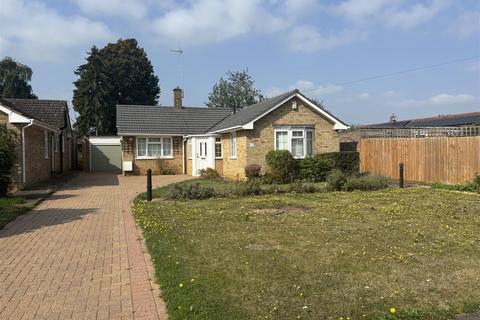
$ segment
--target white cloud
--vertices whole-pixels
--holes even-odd
[[[384,18],[387,25],[395,27],[410,28],[429,21],[439,14],[443,9],[447,8],[448,4],[447,0],[433,0],[428,4],[418,3],[408,8],[402,9],[390,9],[385,13]]]
[[[475,62],[471,62],[465,65],[465,71],[472,73],[475,73],[480,75],[480,62],[476,61]]]
[[[383,93],[383,97],[389,99],[397,98],[399,95],[396,91],[392,90],[388,90],[390,91],[387,91]]]
[[[410,28],[430,21],[435,17],[443,10],[449,6],[451,0],[432,0],[425,3],[415,3],[396,0],[347,0],[337,5],[333,6],[331,11],[354,22],[378,22],[386,25],[392,27]]]
[[[84,12],[91,14],[101,15],[122,16],[134,18],[140,18],[145,16],[148,10],[148,4],[146,0],[74,0],[78,7]]]
[[[418,100],[412,99],[403,100],[398,102],[399,105],[405,107],[418,107],[451,106],[458,106],[469,105],[478,102],[478,98],[471,95],[465,94],[452,95],[450,94],[443,93],[431,97],[426,99],[422,99]]]
[[[361,40],[366,38],[366,33],[364,33],[353,31],[345,31],[341,33],[328,35],[322,34],[315,28],[311,26],[301,26],[293,28],[293,29],[288,36],[288,44],[290,49],[295,52],[312,53],[317,51],[330,49],[341,46],[347,45],[353,42]]]
[[[458,35],[459,37],[464,38],[474,35],[480,34],[480,11],[468,11],[470,12],[465,12],[458,17],[458,18],[454,23],[451,28],[451,32]]]
[[[367,100],[371,98],[371,94],[367,93],[361,93],[356,96],[356,97],[361,100]]]
[[[156,19],[153,24],[154,31],[161,36],[186,46],[210,43],[221,41],[236,37],[251,32],[265,32],[267,33],[279,31],[286,27],[285,23],[282,19],[271,14],[263,8],[261,0],[228,0],[224,1],[218,0],[201,0],[192,3],[185,7],[181,7],[168,11],[161,17]]]
[[[287,16],[292,16],[297,17],[305,15],[312,14],[316,9],[319,5],[317,1],[315,0],[285,0],[284,4],[284,8],[286,12]]]
[[[93,41],[98,40],[108,39],[112,37],[112,33],[104,24],[90,20],[80,16],[62,16],[55,11],[38,2],[28,2],[20,0],[2,0],[2,10],[0,10],[0,21],[2,21],[1,33],[2,37],[0,51],[0,55],[12,54],[21,58],[28,58],[34,60],[47,60],[54,61],[62,56],[63,50],[87,44],[90,45]]]

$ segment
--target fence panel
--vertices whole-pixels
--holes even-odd
[[[360,143],[360,167],[362,172],[370,172],[382,174],[395,179],[399,179],[399,163],[403,161],[405,181],[460,183],[472,179],[476,173],[480,173],[480,136],[467,136],[465,137],[446,137],[412,138],[361,138]]]

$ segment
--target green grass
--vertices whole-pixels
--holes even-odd
[[[237,183],[233,181],[229,180],[224,180],[220,179],[218,180],[196,179],[191,179],[176,184],[186,186],[199,183],[201,186],[214,188],[216,194],[220,196],[230,196],[236,187]],[[169,192],[172,188],[174,184],[154,189],[152,191],[152,197],[154,198],[161,199],[166,198]],[[313,183],[318,190],[323,190],[326,188],[326,184],[322,182],[317,183]],[[146,194],[145,192],[138,195],[136,199],[142,200],[146,200]],[[289,184],[278,185],[280,190],[288,190]],[[272,186],[271,185],[262,185],[262,189],[266,189]]]
[[[25,213],[31,210],[33,206],[28,205],[24,205],[25,199],[21,197],[4,197],[0,199],[0,230],[7,224],[11,221],[15,220],[17,216]]]
[[[134,205],[136,219],[143,230],[167,307],[170,319],[340,319],[443,319],[450,319],[455,313],[480,311],[480,196],[475,194],[463,194],[431,189],[388,190],[369,192],[294,194],[225,198],[194,201],[159,201],[148,203],[138,200]],[[391,315],[388,310],[396,307],[396,313]]]

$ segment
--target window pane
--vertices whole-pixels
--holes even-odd
[[[160,143],[160,138],[149,138],[148,141],[150,143]]]
[[[302,138],[292,138],[292,149],[291,151],[293,156],[296,157],[303,157],[304,155],[304,145],[303,143],[304,139]]]
[[[159,144],[148,144],[148,156],[151,157],[159,157],[161,154],[161,145]]]
[[[313,131],[306,131],[306,155],[313,155]]]
[[[189,139],[187,141],[187,151],[189,160],[191,157],[192,159],[192,151],[193,153],[192,145],[192,141],[193,140]]]
[[[292,131],[292,136],[295,137],[303,137],[303,131]]]
[[[287,150],[288,148],[288,132],[284,131],[277,131],[276,134],[276,150]]]
[[[231,135],[231,146],[230,144],[231,150],[230,157],[236,158],[236,132],[232,132]]]
[[[221,158],[222,156],[222,145],[220,143],[216,143],[215,146],[215,157],[217,158]]]
[[[144,138],[141,138],[137,139],[137,156],[146,156],[146,139]]]
[[[172,154],[172,142],[171,138],[163,138],[163,156],[171,156]]]

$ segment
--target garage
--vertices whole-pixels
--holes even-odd
[[[114,172],[121,173],[121,146],[120,137],[108,136],[95,136],[89,138],[90,152],[90,171],[97,171],[95,172],[103,171]]]

